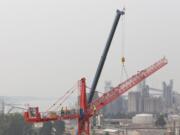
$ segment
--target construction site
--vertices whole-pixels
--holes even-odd
[[[63,107],[63,104],[68,97],[75,91],[71,89],[66,92],[64,96],[63,96],[56,102],[45,112],[40,112],[38,107],[28,107],[26,112],[24,112],[24,118],[26,122],[33,123],[42,123],[50,121],[65,120],[76,120],[76,125],[72,125],[78,128],[71,128],[74,130],[67,129],[67,134],[71,134],[71,132],[76,132],[75,134],[81,135],[100,134],[98,135],[105,134],[129,134],[131,131],[131,129],[151,129],[156,131],[158,129],[152,125],[153,121],[153,115],[149,114],[144,114],[135,116],[131,123],[126,121],[125,122],[118,120],[113,121],[109,120],[102,122],[101,117],[103,117],[102,112],[102,108],[116,100],[120,96],[132,88],[151,75],[165,66],[169,61],[165,58],[161,59],[150,66],[144,69],[139,71],[126,80],[122,82],[115,87],[113,87],[107,92],[101,94],[101,96],[94,97],[95,93],[97,93],[96,88],[99,78],[100,78],[107,55],[120,18],[125,15],[125,8],[121,11],[117,9],[116,14],[113,24],[102,55],[95,74],[92,85],[91,85],[89,94],[87,96],[87,91],[86,78],[81,78],[78,82],[78,86],[79,92],[77,106],[76,108],[71,108],[71,109]],[[125,66],[125,58],[123,55],[121,59],[122,65],[122,75],[123,73],[127,76],[127,72]],[[104,124],[119,123],[114,125],[110,125],[115,129],[100,129],[107,126],[101,126]],[[51,111],[57,104],[61,110]],[[97,120],[99,120],[99,124],[95,124]],[[136,123],[142,125],[136,127]],[[137,134],[132,131],[131,135],[132,134]],[[118,125],[117,129],[114,128]],[[134,123],[133,125],[130,124]]]
[[[71,56],[70,60],[64,53],[67,50],[59,47],[60,40],[54,50],[50,48],[42,46],[47,49],[44,55],[41,47],[34,46],[33,51],[28,57],[19,62],[22,67],[16,68],[17,72],[7,71],[10,74],[15,76],[13,81],[12,77],[3,78],[0,87],[4,88],[5,92],[0,94],[0,135],[93,135],[180,135],[180,94],[178,90],[178,79],[174,80],[170,74],[179,74],[174,72],[178,66],[172,72],[171,60],[178,65],[172,57],[165,57],[167,46],[161,48],[155,46],[153,51],[148,52],[148,47],[142,48],[132,44],[128,49],[126,40],[129,40],[126,34],[126,24],[132,20],[126,20],[126,14],[129,14],[124,3],[121,7],[105,15],[108,25],[102,25],[102,29],[110,26],[110,31],[100,38],[105,40],[105,44],[103,48],[96,46],[97,50],[92,52],[95,57],[100,56],[97,62],[90,58],[93,56],[86,55],[89,46],[85,46],[81,51],[83,55],[79,52],[74,55],[73,48],[79,49],[74,44],[73,38],[71,42],[71,36],[75,39],[72,34],[77,34],[80,30],[95,24],[98,22],[102,24],[106,22],[97,15],[96,22],[92,23],[95,20],[87,21],[88,15],[83,6],[84,17],[80,22],[70,8],[71,13],[61,12],[62,15],[67,14],[67,19],[68,31],[78,26],[79,31],[68,33],[68,42],[75,46],[67,47],[68,52]],[[67,27],[56,28],[55,19],[49,15],[45,20],[43,20],[38,27],[42,33],[46,33],[47,38],[39,36],[39,39],[31,39],[40,44],[44,44],[38,40],[45,40],[49,37],[52,39],[46,44],[56,44],[53,40],[60,35],[66,34],[61,31],[67,30]],[[136,44],[144,44],[146,39],[142,35],[136,38],[136,33],[147,30],[146,27],[151,31],[151,24],[144,21],[145,27],[140,28],[141,25],[133,26],[135,32],[128,36],[138,40]],[[41,29],[46,25],[41,23],[49,20],[55,24],[50,27],[54,30],[45,32]],[[68,67],[69,63],[73,65],[78,65],[83,68],[87,64],[87,71],[82,70],[82,73],[74,76],[73,72],[81,72],[81,69],[75,69],[78,67]],[[92,40],[90,36],[85,37],[79,36],[81,42],[76,42],[81,44],[95,42],[86,40]],[[21,47],[27,49],[17,54],[22,58],[27,55],[31,47]],[[134,48],[129,51],[131,59],[131,67],[128,67],[126,52],[130,48]],[[59,90],[68,84],[74,80],[75,84],[71,87],[67,87],[67,91]],[[36,64],[35,68],[30,64],[33,60],[30,58],[37,54],[41,57],[37,58],[33,58]],[[143,18],[136,20],[137,13],[131,18],[136,23],[143,22]],[[16,90],[21,89],[22,96],[11,96],[16,94]],[[106,63],[114,67],[109,70],[104,70],[106,67]],[[63,62],[57,63],[59,57],[62,52]],[[93,70],[92,63],[96,68],[92,76],[92,72],[86,72]],[[119,47],[115,46],[111,52],[112,44],[119,44]],[[98,86],[104,81],[104,89]],[[57,79],[58,74],[63,73],[62,77]],[[105,73],[107,76],[102,76],[103,71],[110,71]],[[79,57],[83,59],[84,63],[78,61]],[[61,65],[67,68],[60,70]],[[109,62],[107,58],[114,56]],[[78,24],[69,23],[73,20]],[[131,55],[136,52],[138,57]],[[167,33],[162,31],[164,23],[162,25],[161,33]],[[13,61],[13,54],[11,63],[19,63]],[[8,127],[14,127],[10,132],[10,128],[4,129]],[[119,40],[113,42],[114,37]],[[102,33],[99,28],[96,32]],[[3,83],[4,80],[8,80],[8,83]],[[152,35],[157,32],[152,30]],[[6,92],[8,87],[11,92]],[[26,25],[29,27],[33,27],[33,25]],[[24,39],[28,37],[25,33]],[[155,43],[155,41],[149,41],[150,43]],[[46,13],[44,9],[41,13]],[[73,16],[68,18],[68,14]],[[35,24],[39,22],[31,21]],[[107,77],[112,74],[112,78]],[[54,9],[55,13],[59,10]],[[121,51],[114,52],[116,49]],[[119,66],[113,65],[114,62]],[[95,14],[97,12],[90,10]],[[137,11],[142,12],[139,8]],[[99,80],[103,77],[106,79]],[[98,11],[101,9],[96,7]],[[58,18],[55,14],[54,18]],[[110,20],[111,16],[114,20]],[[55,35],[51,35],[54,31]],[[62,78],[66,78],[63,82]],[[112,82],[116,82],[115,86]],[[58,90],[61,94],[54,90]],[[49,6],[48,1],[46,6]],[[104,38],[107,34],[107,39]],[[63,84],[63,87],[58,86]],[[144,13],[148,15],[151,13]],[[137,60],[139,56],[141,59]],[[19,125],[22,127],[15,127]],[[45,64],[46,60],[49,61]],[[152,77],[156,74],[155,78]],[[39,82],[33,82],[34,80]],[[7,93],[13,93],[8,95]]]

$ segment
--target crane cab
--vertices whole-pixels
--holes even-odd
[[[37,107],[29,107],[27,111],[28,112],[24,112],[24,117],[26,121],[31,122],[36,122],[41,119],[40,112],[39,113],[39,108]]]

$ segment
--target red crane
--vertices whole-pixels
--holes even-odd
[[[63,115],[55,113],[50,112],[47,114],[40,113],[38,107],[30,107],[29,106],[28,111],[24,112],[24,117],[27,122],[31,122],[34,123],[39,122],[43,122],[59,120],[66,120],[77,119],[78,121],[78,135],[90,135],[90,118],[95,115],[98,111],[113,101],[121,95],[140,82],[151,75],[152,74],[157,71],[168,63],[167,59],[163,58],[144,70],[139,71],[139,72],[120,84],[119,85],[108,92],[103,94],[102,96],[94,100],[92,100],[102,69],[109,49],[114,33],[120,17],[122,15],[124,15],[124,11],[119,11],[118,9],[117,14],[112,28],[104,51],[99,64],[93,83],[91,89],[90,96],[87,103],[86,90],[86,82],[85,78],[82,78],[79,83],[80,87],[80,92],[79,103],[80,109],[78,113],[76,112],[69,114],[63,114]]]
[[[50,114],[46,116],[42,116],[40,112],[39,111],[38,107],[33,108],[31,107],[29,108],[27,112],[24,113],[24,117],[27,122],[43,122],[59,120],[65,120],[78,119],[78,135],[82,135],[82,133],[86,133],[84,134],[88,135],[90,134],[89,129],[89,121],[91,117],[95,115],[96,111],[97,112],[105,106],[113,101],[121,95],[140,82],[167,64],[167,59],[165,58],[163,58],[149,67],[145,69],[140,71],[136,74],[134,75],[130,78],[120,84],[116,87],[115,87],[111,90],[109,92],[105,93],[100,97],[93,101],[89,104],[87,104],[86,93],[86,85],[85,78],[82,78],[80,81],[80,108],[81,108],[79,113],[70,114],[60,115],[55,114],[55,115]]]

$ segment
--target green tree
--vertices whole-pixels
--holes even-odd
[[[62,121],[55,121],[53,125],[53,126],[56,130],[56,135],[62,135],[64,133],[65,129],[65,123]]]
[[[164,118],[164,115],[159,115],[161,116],[158,116],[156,121],[155,124],[156,126],[160,127],[164,127],[166,124],[166,122]]]
[[[0,135],[48,135],[52,134],[53,129],[55,129],[55,135],[61,135],[63,134],[65,129],[65,125],[63,121],[57,121],[53,123],[49,122],[44,123],[42,128],[36,129],[38,128],[34,128],[33,124],[28,123],[24,121],[24,119],[22,115],[18,113],[12,113],[14,114],[10,114],[0,115]]]
[[[15,114],[7,114],[2,116],[1,114],[0,119],[0,135],[25,135],[26,131],[27,129],[27,131],[31,129],[32,125],[33,124],[29,124],[25,123],[22,115],[17,113],[13,113]]]
[[[41,127],[39,134],[40,132],[40,135],[50,135],[51,133],[52,127],[53,127],[51,122],[45,122],[43,125],[42,129]]]

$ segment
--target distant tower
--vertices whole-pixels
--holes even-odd
[[[107,117],[110,115],[114,114],[113,113],[112,109],[113,105],[111,102],[109,105],[108,103],[108,105],[104,107],[103,112],[104,116]],[[106,92],[110,91],[112,87],[112,85],[111,81],[106,81],[105,84],[105,88],[104,86],[105,92]]]
[[[140,92],[139,102],[138,106],[139,104],[139,112],[145,112],[145,101],[148,97],[149,99],[150,94],[149,96],[149,87],[150,86],[146,85],[146,81],[145,80],[143,81],[142,82],[138,84],[137,89],[138,92]]]
[[[137,89],[137,91],[141,92],[141,96],[144,98],[145,97],[149,97],[149,87],[150,86],[146,85],[146,81],[145,80],[143,81],[142,82],[138,84]]]
[[[165,82],[162,83],[163,89],[163,96],[165,103],[166,107],[171,107],[173,103],[173,80],[170,80],[169,85],[165,84],[167,83]]]
[[[111,91],[112,85],[111,81],[106,81],[105,84],[105,92],[108,92],[110,89]]]
[[[164,110],[163,106],[163,102],[161,97],[147,97],[149,98],[145,98],[144,101],[144,113],[163,113],[163,108]]]
[[[103,112],[104,116],[107,117],[111,116],[112,115],[116,115],[120,113],[126,113],[127,111],[126,101],[124,97],[122,96],[118,97],[117,99],[110,103],[106,106],[104,107]],[[106,81],[105,84],[105,92],[107,92],[113,88],[111,83],[110,81]]]
[[[4,99],[2,97],[0,100],[0,115],[4,114],[5,110],[5,106]]]
[[[141,112],[140,104],[141,102],[141,96],[140,92],[134,92],[132,91],[128,93],[128,112],[131,113],[137,113]]]

